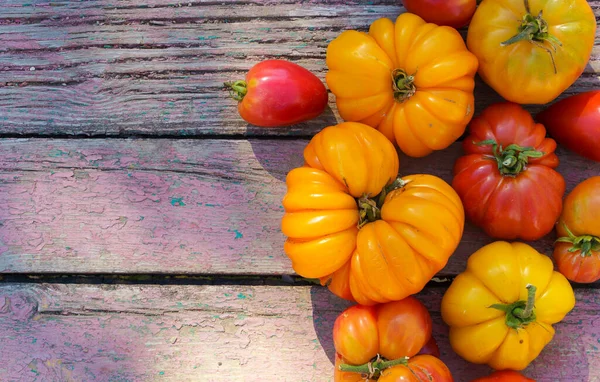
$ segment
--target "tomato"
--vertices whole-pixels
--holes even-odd
[[[355,372],[343,372],[338,369],[344,363],[342,357],[336,353],[335,363],[334,382],[372,382],[376,381],[383,382],[453,382],[453,378],[449,369],[442,361],[437,358],[430,355],[418,355],[407,360],[398,365],[387,368],[379,373],[379,377],[369,376],[368,372],[361,373]]]
[[[249,123],[263,127],[272,127],[285,126],[307,121],[316,118],[325,110],[328,102],[327,90],[321,80],[308,70],[294,63],[283,60],[265,60],[252,67],[246,75],[245,80],[226,82],[225,86],[229,88],[234,99],[238,100],[238,111],[241,117]]]
[[[333,340],[335,349],[343,358],[346,363],[353,365],[362,365],[374,359],[379,355],[388,361],[416,355],[431,338],[432,323],[430,315],[424,305],[414,297],[410,296],[402,300],[373,306],[367,306],[355,305],[342,312],[336,319],[333,330]]]
[[[493,238],[510,240],[515,239],[536,240],[551,232],[562,210],[562,199],[565,189],[565,180],[555,169],[560,163],[555,153],[556,143],[553,139],[546,138],[543,125],[535,123],[530,114],[517,104],[505,102],[491,105],[471,122],[468,135],[463,142],[465,155],[456,160],[454,170],[453,187],[461,198],[468,218]]]
[[[446,25],[457,29],[467,25],[475,12],[477,4],[476,0],[402,0],[403,5],[407,11],[422,17],[425,21],[439,25]]]
[[[486,364],[497,370],[523,370],[539,355],[542,350],[552,339],[555,332],[552,325],[560,321],[574,308],[575,298],[573,290],[567,279],[560,273],[555,271],[552,260],[524,243],[514,242],[496,241],[481,248],[469,257],[466,270],[455,278],[442,298],[441,309],[442,318],[450,326],[449,337],[451,346],[456,353],[467,361],[477,364]]]
[[[489,375],[488,376],[479,378],[470,382],[535,382],[535,380],[526,377],[519,373],[515,371],[509,370],[503,370],[501,371],[496,371]]]
[[[544,124],[549,133],[559,144],[576,153],[591,160],[600,161],[600,110],[600,90],[595,90],[581,93],[565,98],[551,105],[536,116],[536,118],[540,123]]]
[[[473,88],[478,62],[474,55],[468,51],[460,34],[453,28],[428,24],[418,16],[411,13],[403,13],[393,22],[385,17],[371,23],[368,34],[352,30],[344,31],[328,45],[326,57],[327,68],[326,82],[334,95],[340,115],[345,121],[357,121],[377,128],[406,154],[413,157],[424,157],[433,151],[445,149],[462,135],[474,112]]]
[[[467,46],[479,59],[479,73],[482,79],[506,100],[522,104],[544,104],[553,100],[571,85],[582,73],[590,58],[595,39],[596,27],[595,16],[587,0],[553,1],[531,0],[491,0],[480,3],[469,25],[467,36]]]
[[[396,179],[399,165],[397,153],[392,144],[384,135],[364,124],[346,122],[338,125],[327,127],[313,137],[304,150],[305,165],[289,172],[286,179],[287,191],[283,199],[282,231],[287,237],[284,250],[297,274],[307,278],[319,278],[335,295],[366,305],[400,300],[419,292],[432,277],[444,267],[460,241],[464,227],[464,212],[460,199],[451,186],[438,177],[425,174],[412,175]]]
[[[594,176],[578,184],[567,196],[564,201],[563,211],[556,226],[558,239],[555,243],[553,256],[558,266],[558,270],[570,280],[579,283],[590,283],[600,280],[600,226],[599,222],[600,210],[600,176]]]

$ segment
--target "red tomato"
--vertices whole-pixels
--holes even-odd
[[[310,120],[317,117],[324,111],[328,101],[327,91],[322,81],[308,70],[296,64],[283,60],[267,60],[257,64],[248,72],[244,81],[226,82],[225,86],[229,88],[234,99],[239,101],[238,110],[241,117],[246,121],[257,126],[266,127],[286,126]]]
[[[431,355],[435,357],[440,358],[440,353],[439,348],[436,341],[433,335],[430,339],[419,352],[418,354],[420,355],[424,355],[426,354]]]
[[[540,123],[544,124],[550,135],[561,145],[582,156],[595,161],[600,161],[600,90],[596,90],[577,94],[561,100],[551,105],[536,116],[536,118]]]
[[[466,154],[456,160],[454,168],[454,177],[452,185],[462,200],[468,218],[493,238],[508,240],[520,239],[527,240],[536,240],[551,232],[562,210],[562,199],[565,189],[565,180],[555,169],[560,162],[554,152],[557,143],[552,139],[545,137],[546,133],[543,125],[535,123],[530,114],[517,104],[505,102],[491,105],[471,122],[469,134],[462,143]]]
[[[354,365],[366,364],[378,355],[388,360],[393,360],[404,357],[411,357],[417,354],[430,339],[432,326],[430,314],[421,302],[414,297],[410,296],[402,300],[371,306],[354,305],[341,313],[335,321],[333,331],[333,340],[335,349],[343,358],[346,363]]]
[[[487,376],[476,379],[470,382],[535,382],[535,380],[528,378],[524,376],[518,372],[510,370],[504,370],[502,371],[497,371]]]
[[[476,0],[403,0],[402,3],[408,12],[418,15],[427,22],[439,25],[444,25],[453,27],[457,29],[467,25],[470,21],[476,10]]]
[[[600,214],[600,176],[596,176],[587,179],[576,186],[567,196],[564,201],[562,213],[556,227],[558,239],[555,243],[553,255],[559,271],[570,280],[579,283],[590,283],[600,280],[600,226],[598,218]]]

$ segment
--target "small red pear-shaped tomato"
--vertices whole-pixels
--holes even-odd
[[[260,127],[275,127],[292,125],[313,119],[322,114],[327,105],[328,99],[327,91],[322,81],[306,68],[285,60],[266,60],[253,66],[246,75],[245,80],[224,83],[229,89],[233,98],[238,101],[238,111],[241,117],[247,122]]]

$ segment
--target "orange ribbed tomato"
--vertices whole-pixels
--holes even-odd
[[[360,123],[347,122],[328,127],[314,136],[304,151],[305,166],[294,169],[287,176],[287,192],[283,199],[284,215],[282,221],[282,231],[287,237],[284,249],[295,271],[303,277],[318,278],[336,295],[365,305],[400,300],[421,290],[434,274],[443,268],[461,240],[464,226],[464,211],[460,199],[451,186],[438,177],[422,174],[396,179],[399,164],[397,154],[392,144],[378,131]]]
[[[479,65],[476,57],[468,51],[460,34],[454,28],[427,23],[419,16],[409,13],[403,13],[393,22],[386,18],[377,19],[370,27],[368,34],[352,30],[344,32],[331,42],[327,49],[326,63],[328,67],[326,82],[335,96],[339,113],[344,120],[361,122],[376,128],[398,145],[405,154],[414,157],[423,157],[435,150],[445,149],[462,135],[474,112],[474,77]]]

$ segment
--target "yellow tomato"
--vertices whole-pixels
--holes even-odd
[[[555,332],[552,325],[562,320],[575,306],[575,297],[572,287],[563,275],[555,271],[551,259],[523,243],[498,241],[483,247],[469,257],[466,271],[458,275],[444,295],[441,308],[442,318],[450,327],[450,343],[455,352],[468,361],[477,364],[487,364],[491,367],[498,370],[506,369],[521,370],[527,367],[553,338]]]
[[[395,23],[386,18],[376,20],[370,27],[369,34],[351,30],[344,32],[328,45],[326,61],[328,71],[326,78],[327,84],[335,96],[340,116],[347,121],[357,121],[375,127],[409,156],[418,157],[426,156],[434,150],[441,150],[447,147],[462,135],[474,112],[474,78],[478,65],[477,58],[468,51],[460,34],[454,28],[427,23],[415,14],[405,13],[399,16]]]
[[[524,104],[544,104],[553,100],[572,84],[582,73],[589,60],[595,39],[596,21],[594,13],[586,0],[553,1],[541,0],[484,0],[478,7],[468,28],[467,43],[470,51],[474,53],[479,60],[479,73],[483,80],[508,101]]]
[[[287,177],[287,192],[283,199],[284,215],[282,221],[282,231],[287,237],[283,250],[291,260],[294,270],[303,277],[319,278],[335,295],[367,305],[400,300],[421,290],[434,274],[444,267],[461,240],[464,224],[464,211],[459,197],[449,184],[437,177],[424,174],[407,176],[396,180],[399,164],[397,153],[391,142],[375,129],[360,123],[347,122],[334,126],[327,127],[314,136],[304,151],[305,166],[291,170]]]

